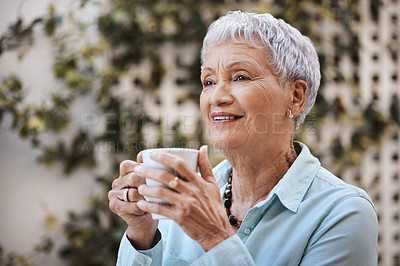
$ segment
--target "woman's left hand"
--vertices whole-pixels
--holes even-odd
[[[170,204],[153,203],[148,201],[142,200],[137,203],[137,206],[144,211],[163,215],[175,221],[182,229],[186,234],[199,243],[206,252],[224,240],[235,234],[227,218],[226,211],[223,204],[218,184],[213,176],[211,164],[208,159],[207,150],[207,146],[201,146],[198,161],[201,177],[195,172],[179,157],[166,153],[155,153],[151,154],[151,158],[174,170],[181,177],[178,181],[173,174],[165,170],[158,169],[147,167],[142,165],[135,168],[135,172],[141,176],[158,181],[169,187],[153,186],[142,185],[137,189],[142,196],[158,198],[166,201]]]

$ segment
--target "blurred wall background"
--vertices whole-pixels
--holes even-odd
[[[0,189],[0,265],[114,265],[119,241],[125,225],[108,211],[106,195],[112,179],[118,176],[118,165],[121,160],[135,157],[138,151],[148,147],[173,146],[197,147],[207,142],[197,105],[201,87],[199,80],[199,49],[207,27],[214,19],[230,10],[268,12],[287,21],[312,39],[319,53],[323,75],[320,93],[315,107],[296,138],[308,144],[326,167],[348,182],[364,188],[375,201],[380,225],[379,251],[380,265],[400,265],[400,184],[399,141],[400,47],[400,0],[306,1],[162,1],[83,1],[40,0],[12,1],[2,0],[0,4],[0,79],[0,164],[1,168]],[[223,158],[212,149],[210,155],[214,165]]]

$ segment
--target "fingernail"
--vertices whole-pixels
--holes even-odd
[[[142,195],[142,189],[143,185],[140,185],[138,188],[138,193]]]
[[[140,173],[143,169],[144,168],[140,165],[139,165],[135,167],[134,170],[135,172]]]

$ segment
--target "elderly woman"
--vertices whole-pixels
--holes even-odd
[[[306,145],[293,141],[294,134],[314,104],[320,80],[319,64],[316,52],[310,40],[288,24],[267,14],[257,14],[232,11],[214,22],[210,27],[203,43],[201,81],[203,85],[200,101],[201,110],[207,126],[211,143],[227,158],[213,169],[209,163],[206,146],[201,147],[198,161],[200,175],[191,170],[189,166],[177,157],[166,153],[153,153],[151,158],[175,170],[182,179],[177,179],[170,172],[140,165],[142,154],[138,154],[138,162],[124,160],[120,166],[120,176],[113,183],[109,196],[111,210],[125,220],[128,226],[122,239],[118,256],[118,265],[358,265],[377,265],[377,219],[373,204],[367,194],[362,190],[343,182],[321,166],[319,160],[312,155]],[[161,182],[170,188],[146,186],[145,177]],[[170,204],[155,203],[144,200],[144,196],[163,199]],[[169,220],[152,220],[151,213],[165,215]],[[123,191],[130,192],[124,198]]]

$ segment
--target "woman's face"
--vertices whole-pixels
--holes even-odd
[[[211,142],[219,149],[234,149],[245,145],[250,149],[259,147],[268,143],[272,144],[288,132],[286,117],[289,101],[289,94],[287,90],[281,87],[278,78],[272,72],[266,60],[266,55],[264,51],[244,44],[240,44],[230,41],[215,46],[210,49],[203,66],[201,77],[203,88],[200,99],[200,107],[206,123]]]

